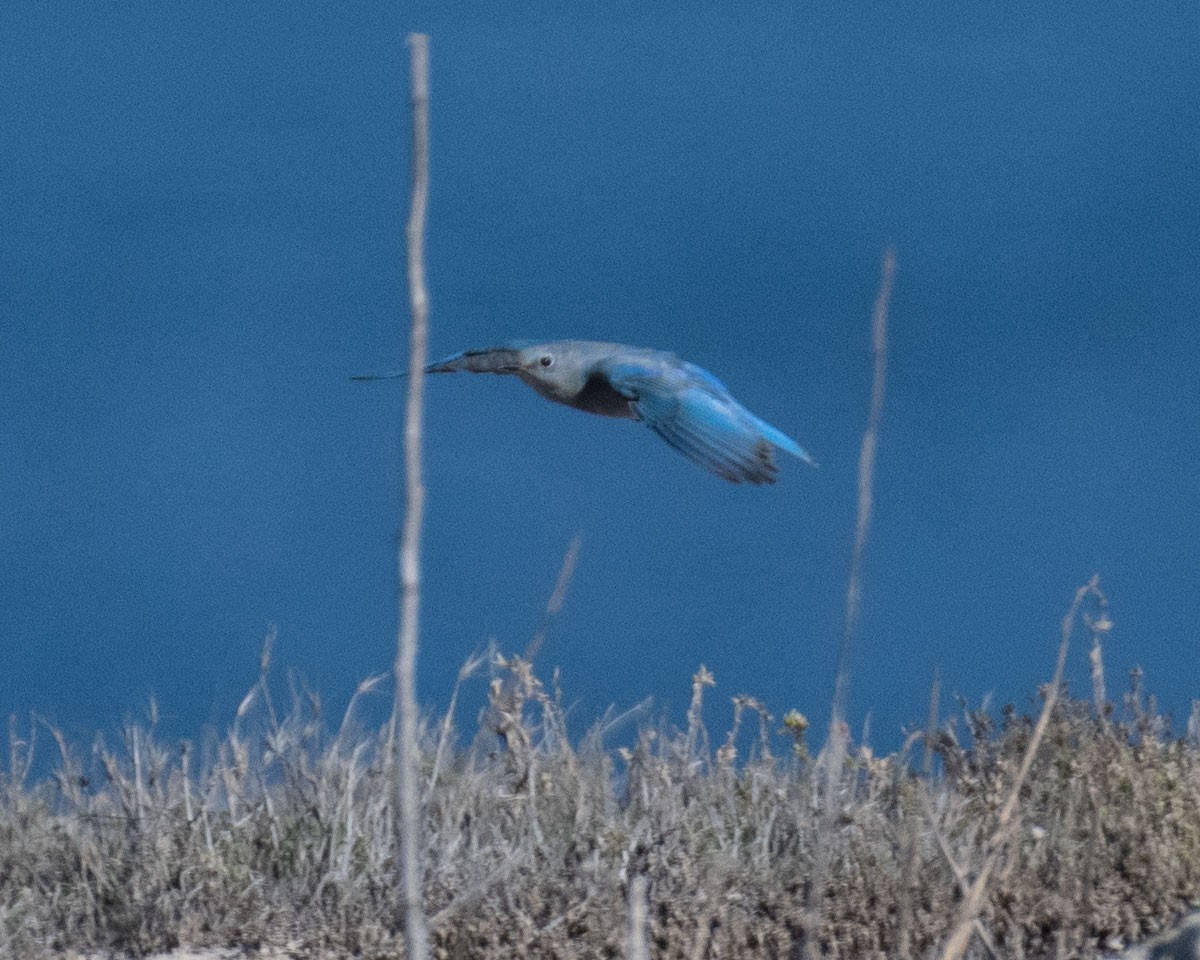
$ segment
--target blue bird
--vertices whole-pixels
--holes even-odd
[[[641,421],[681,454],[731,483],[774,484],[778,470],[773,455],[780,449],[815,467],[817,462],[794,440],[749,412],[713,374],[668,352],[604,342],[568,340],[539,343],[519,340],[499,347],[464,351],[424,367],[427,373],[471,372],[515,375],[548,400],[594,414]],[[373,380],[406,376],[407,370],[357,376],[354,380]]]

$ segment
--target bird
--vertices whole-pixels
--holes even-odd
[[[640,421],[682,455],[730,483],[771,484],[777,480],[776,451],[781,450],[816,468],[817,462],[799,443],[748,411],[713,374],[666,351],[608,342],[569,340],[542,342],[519,340],[499,346],[462,351],[423,367],[428,374],[463,372],[515,375],[546,399],[595,415]],[[378,380],[407,376],[406,370],[354,376],[354,380]]]

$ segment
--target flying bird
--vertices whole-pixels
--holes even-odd
[[[815,467],[817,462],[797,442],[746,410],[715,375],[668,352],[605,342],[566,340],[540,343],[519,340],[502,346],[464,351],[425,366],[425,373],[452,373],[461,371],[517,376],[546,399],[593,414],[641,421],[682,455],[732,483],[774,484],[778,471],[773,454],[779,449]],[[407,370],[356,376],[354,380],[376,380],[406,376]]]

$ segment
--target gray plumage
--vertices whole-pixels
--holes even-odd
[[[426,373],[470,372],[515,375],[547,399],[593,414],[642,421],[678,452],[730,482],[774,483],[778,470],[773,454],[780,449],[816,467],[816,462],[797,442],[752,414],[733,397],[723,383],[707,371],[668,352],[604,342],[567,340],[541,343],[518,341],[502,346],[464,351],[426,366]],[[406,370],[354,377],[360,381],[406,376]]]

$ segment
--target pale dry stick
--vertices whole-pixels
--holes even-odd
[[[442,720],[428,791],[428,795],[432,797],[437,786],[444,755],[453,729],[453,720],[461,687],[464,682],[476,673],[478,669],[490,660],[494,651],[489,647],[485,652],[474,654],[465,661],[459,670],[446,713]]]
[[[856,528],[847,587],[845,622],[838,653],[838,670],[835,683],[832,736],[841,736],[845,731],[845,703],[848,687],[851,644],[856,633],[861,603],[861,568],[873,507],[873,484],[876,452],[886,386],[886,359],[888,310],[896,269],[895,251],[888,248],[883,258],[878,292],[873,311],[872,327],[873,377],[872,397],[867,427],[862,440],[858,470],[858,493]],[[841,766],[833,766],[832,770],[835,776]],[[841,745],[844,752],[844,738]]]
[[[181,776],[183,788],[185,813],[186,821],[190,828],[194,823],[193,807],[191,796],[191,784],[189,766],[189,746],[185,741],[181,746]]]
[[[278,717],[274,708],[267,680],[269,673],[273,647],[277,639],[277,628],[276,624],[270,624],[260,654],[260,670],[258,682],[273,730],[278,729],[279,725]]]
[[[138,728],[135,726],[130,729],[132,746],[134,783],[134,801],[135,819],[140,825],[144,814],[144,803],[142,777],[142,762]]]
[[[897,940],[899,957],[903,960],[910,960],[915,901],[918,894],[918,842],[916,818],[905,818],[903,840],[903,887],[906,894],[900,905]],[[911,739],[923,739],[922,773],[927,781],[932,773],[934,736],[938,721],[940,694],[940,673],[935,667],[930,693],[926,727],[923,734],[913,734]],[[952,861],[951,865],[957,874],[958,866]],[[906,754],[910,741],[906,741],[904,751]]]
[[[845,621],[838,651],[838,662],[825,763],[824,786],[826,795],[822,811],[822,826],[809,896],[808,911],[810,927],[818,925],[823,908],[823,888],[828,875],[837,792],[847,751],[848,728],[845,721],[845,703],[848,689],[851,645],[857,629],[861,596],[861,566],[872,514],[874,465],[886,385],[887,318],[896,267],[895,251],[889,248],[883,255],[878,291],[873,310],[872,321],[873,384],[867,427],[863,436],[858,467],[858,493],[856,528],[847,587]],[[811,959],[819,956],[818,937],[807,936],[806,952]]]
[[[541,647],[551,624],[562,608],[578,557],[582,542],[582,533],[578,532],[574,537],[568,547],[563,559],[555,586],[537,629],[524,654],[524,659],[531,662]]]
[[[646,933],[647,909],[647,881],[643,875],[637,875],[629,882],[628,899],[628,943],[626,955],[629,960],[649,960],[649,954]]]
[[[1089,656],[1094,706],[1104,732],[1109,732],[1110,727],[1108,714],[1102,653],[1102,639],[1112,629],[1112,622],[1105,611],[1097,617],[1093,618],[1085,615],[1085,623],[1091,632],[1093,643]]]
[[[386,678],[386,674],[377,674],[367,678],[358,684],[343,714],[335,740],[339,744],[345,741],[350,731],[350,726],[355,708],[362,697],[374,691],[377,686]]]
[[[53,774],[55,780],[64,797],[68,800],[75,811],[83,810],[84,802],[81,786],[83,780],[82,773],[67,744],[64,733],[42,716],[34,714],[35,720],[45,726],[55,741],[59,752],[59,763]]]
[[[991,876],[1016,822],[1014,815],[1021,791],[1049,722],[1050,717],[1059,695],[1072,626],[1084,599],[1090,594],[1097,596],[1103,604],[1106,600],[1098,588],[1099,577],[1095,574],[1089,582],[1077,590],[1072,603],[1062,622],[1062,636],[1053,679],[1046,689],[1045,701],[1004,806],[999,815],[997,829],[987,843],[988,854],[968,894],[962,901],[954,927],[941,955],[942,960],[959,960],[966,951]]]
[[[712,687],[716,685],[715,678],[705,665],[701,664],[692,679],[692,698],[687,714],[686,752],[684,760],[689,772],[693,769],[693,765],[698,763],[696,753],[704,731],[702,711],[703,691],[705,687]],[[706,742],[704,753],[707,760],[708,752]]]
[[[32,721],[29,726],[28,740],[23,740],[18,736],[16,714],[12,712],[9,716],[9,772],[8,785],[10,789],[23,787],[33,763],[35,752],[37,724]]]
[[[490,892],[516,873],[529,867],[528,851],[526,850],[505,857],[501,863],[487,876],[458,891],[450,902],[432,917],[431,925],[436,928],[441,928],[462,917],[467,908],[479,902]]]
[[[429,74],[428,36],[410,33],[413,144],[412,149],[412,199],[406,233],[409,293],[412,317],[405,430],[406,508],[399,558],[401,589],[401,610],[395,667],[396,693],[391,729],[399,728],[399,746],[396,773],[397,817],[400,883],[405,910],[405,938],[409,960],[427,960],[428,936],[422,901],[421,826],[422,817],[419,791],[418,720],[415,693],[415,666],[417,647],[420,582],[420,541],[425,499],[421,467],[424,371],[427,351],[428,301],[424,269],[424,234],[429,182]]]
[[[931,826],[935,841],[954,874],[961,894],[965,897],[970,896],[970,885],[966,872],[958,863],[949,847],[949,843],[937,818],[925,786],[925,781],[919,780],[916,782],[917,792],[925,816]],[[997,950],[981,920],[976,916],[974,923],[974,931],[983,944],[986,951],[993,960],[998,960],[999,955]]]
[[[1108,722],[1105,680],[1101,646],[1099,636],[1093,632],[1093,645],[1089,655],[1089,661],[1093,692],[1093,703],[1102,727],[1107,732],[1109,726]]]

